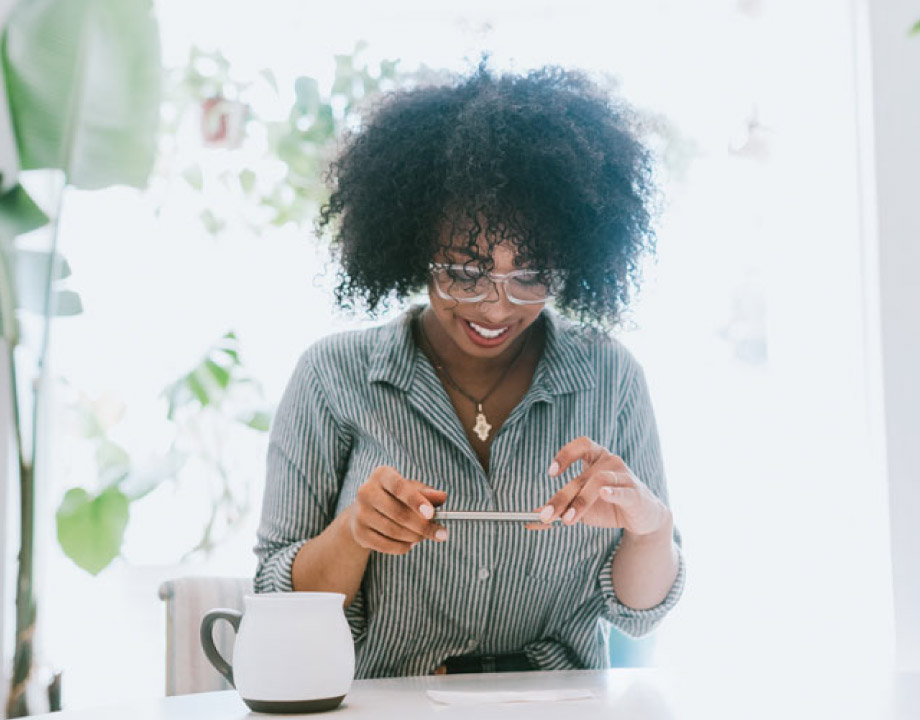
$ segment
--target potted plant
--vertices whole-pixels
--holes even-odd
[[[79,296],[60,286],[71,271],[57,249],[59,219],[67,188],[98,189],[117,184],[144,187],[155,157],[160,91],[160,60],[158,30],[150,0],[30,0],[17,3],[8,17],[2,36],[3,91],[10,117],[22,184],[8,170],[0,203],[0,319],[4,353],[10,372],[9,383],[20,492],[20,532],[15,605],[15,637],[11,684],[6,710],[10,718],[29,714],[26,689],[33,668],[32,637],[37,615],[33,584],[34,501],[41,453],[41,398],[47,383],[46,359],[52,317],[80,313]],[[55,210],[41,209],[25,189],[31,174],[48,173],[59,181]],[[22,240],[23,233],[30,233],[28,248]]]

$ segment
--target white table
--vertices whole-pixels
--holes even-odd
[[[475,718],[479,720],[498,718],[541,718],[639,720],[749,720],[754,718],[826,720],[920,720],[920,673],[896,675],[868,670],[779,674],[755,677],[738,668],[673,672],[637,669],[440,676],[356,681],[341,707],[330,713],[289,717],[346,720],[393,718],[400,720]],[[132,704],[35,716],[47,720],[237,720],[272,716],[251,714],[234,691],[171,697]],[[595,695],[591,699],[536,703],[494,704],[472,706],[438,705],[425,694],[428,689],[456,691],[519,691],[561,689],[588,689]]]

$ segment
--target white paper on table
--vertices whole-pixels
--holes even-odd
[[[450,705],[470,705],[504,703],[550,702],[559,701],[589,699],[594,697],[594,693],[585,689],[562,689],[558,690],[510,691],[449,691],[427,690],[430,699],[438,703]]]

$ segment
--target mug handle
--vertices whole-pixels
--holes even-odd
[[[230,609],[219,608],[208,611],[203,617],[200,628],[200,639],[203,650],[207,658],[215,668],[231,685],[235,687],[233,676],[232,666],[221,656],[213,641],[213,627],[216,621],[222,619],[228,621],[237,633],[243,616],[241,612]]]

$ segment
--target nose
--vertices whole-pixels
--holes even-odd
[[[492,282],[489,294],[480,303],[480,308],[483,316],[483,320],[499,325],[504,324],[503,321],[508,319],[513,312],[515,306],[509,299],[505,290],[505,286],[503,282]]]

